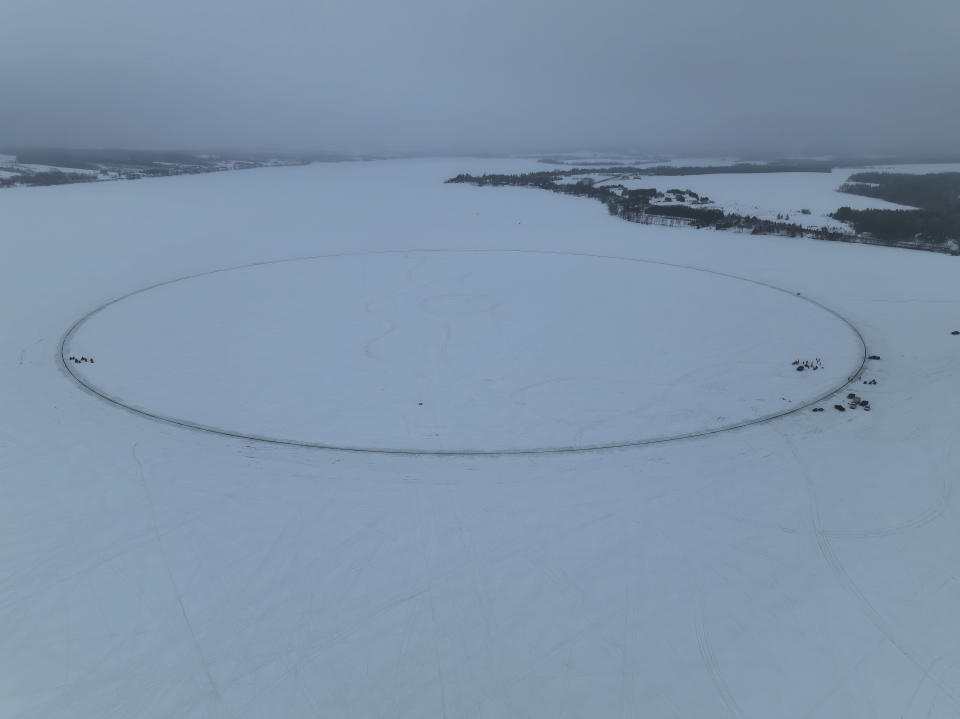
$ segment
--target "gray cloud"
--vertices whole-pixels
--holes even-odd
[[[356,151],[551,151],[587,148],[630,148],[649,151],[814,153],[827,152],[960,151],[956,128],[960,107],[960,5],[944,0],[812,0],[807,2],[684,0],[653,2],[542,0],[441,0],[307,2],[302,0],[5,0],[0,7],[0,144],[166,148],[333,149]]]

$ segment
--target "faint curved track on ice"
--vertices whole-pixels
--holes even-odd
[[[413,248],[404,250],[379,250],[360,252],[344,252],[256,262],[187,275],[153,284],[110,300],[96,307],[78,319],[64,334],[59,344],[59,363],[68,376],[87,392],[109,403],[141,416],[171,425],[215,435],[278,445],[358,453],[451,456],[490,456],[574,453],[635,447],[703,437],[766,423],[809,408],[838,393],[860,377],[868,359],[866,342],[861,332],[850,320],[837,311],[797,292],[761,281],[705,268],[662,261],[595,253],[492,248],[426,249]],[[786,409],[704,430],[605,443],[524,448],[486,449],[471,449],[387,448],[343,445],[287,439],[233,431],[166,416],[133,406],[90,383],[72,369],[66,355],[66,347],[71,338],[86,321],[109,306],[151,290],[187,280],[239,270],[302,261],[380,255],[407,255],[416,253],[436,255],[466,253],[567,256],[622,261],[688,270],[749,283],[791,296],[811,304],[838,319],[852,332],[861,348],[861,357],[857,366],[850,369],[844,380],[816,397]]]
[[[715,656],[709,634],[703,621],[703,616],[698,616],[695,623],[695,630],[699,651],[705,667],[717,691],[718,696],[731,716],[735,719],[746,719],[747,715],[740,706],[731,692],[725,676]]]
[[[920,673],[923,680],[929,680],[956,705],[960,707],[960,696],[941,678],[932,673],[940,657],[930,661],[903,636],[903,631],[880,611],[854,579],[836,553],[830,535],[823,529],[819,501],[814,480],[791,440],[774,428],[780,436],[793,456],[796,467],[803,480],[804,488],[808,498],[811,526],[818,550],[826,564],[834,574],[840,587],[851,595],[864,618],[875,627],[879,634],[906,658]]]

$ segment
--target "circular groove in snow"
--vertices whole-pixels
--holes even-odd
[[[860,374],[867,352],[858,330],[838,313],[796,294],[764,283],[698,268],[596,254],[514,250],[411,250],[338,254],[259,263],[169,280],[110,301],[79,319],[61,341],[61,358],[70,376],[97,396],[151,418],[198,430],[273,443],[354,451],[449,454],[487,454],[565,452],[640,445],[720,432],[768,420],[805,408],[841,389]],[[792,360],[822,358],[824,370],[796,372]],[[74,364],[68,355],[94,355],[97,364]]]

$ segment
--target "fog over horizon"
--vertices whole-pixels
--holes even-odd
[[[647,2],[519,0],[307,2],[303,0],[171,0],[162,3],[133,0],[6,0],[0,9],[0,146],[115,147],[142,149],[462,153],[504,153],[614,150],[646,153],[768,155],[955,153],[960,151],[956,119],[960,113],[960,4],[937,0],[846,0],[791,3],[764,0]]]

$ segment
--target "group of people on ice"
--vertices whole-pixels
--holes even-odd
[[[796,371],[803,371],[807,369],[817,370],[823,367],[820,357],[811,362],[807,360],[802,361],[800,360],[793,360],[792,365],[796,366]]]

